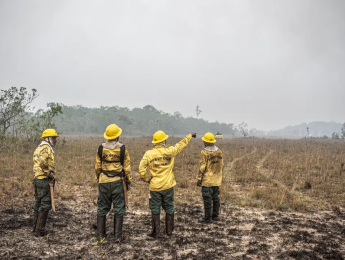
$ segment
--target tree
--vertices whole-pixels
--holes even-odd
[[[244,136],[242,137],[247,137],[248,135],[248,127],[247,129],[248,125],[246,123],[242,122],[241,124],[237,125],[237,128],[239,132]]]
[[[260,134],[259,130],[258,130],[255,128],[251,128],[248,132],[249,135],[252,136],[258,136]]]
[[[177,112],[174,112],[174,116],[177,118],[183,118],[183,116],[179,111],[175,111]]]
[[[159,112],[156,108],[151,105],[145,105],[147,106],[143,107],[143,110],[153,112],[158,112],[159,114]]]
[[[0,134],[5,135],[7,131],[11,126],[14,128],[17,122],[22,119],[22,118],[30,109],[29,105],[38,97],[37,90],[32,88],[32,93],[28,93],[27,89],[23,87],[19,89],[15,87],[11,87],[10,89],[6,90],[1,90],[0,95]]]
[[[131,119],[124,115],[119,115],[119,120],[123,129],[126,130],[127,127],[133,124],[133,121]]]
[[[55,103],[48,103],[47,105],[48,109],[40,109],[34,113],[29,105],[38,97],[36,88],[30,93],[23,87],[19,89],[15,87],[12,87],[7,90],[1,90],[0,95],[0,138],[5,138],[11,134],[16,137],[24,137],[27,141],[36,140],[40,136],[44,129],[51,128],[56,128],[54,121],[54,119],[57,115],[62,114],[62,105]]]
[[[341,131],[341,138],[344,139],[345,139],[345,122],[342,126]]]
[[[28,140],[37,140],[37,139],[45,129],[51,128],[55,129],[56,128],[55,124],[53,120],[57,115],[62,114],[62,108],[61,104],[57,103],[48,103],[47,105],[48,109],[46,110],[40,109],[32,116],[28,118],[29,119],[24,118],[20,121],[18,129],[21,135],[25,136]]]
[[[196,108],[195,112],[196,110],[197,119],[202,111],[199,109],[199,105],[197,105]]]
[[[138,120],[135,125],[136,127],[139,131],[139,133],[142,133],[145,127],[145,121],[143,120]]]
[[[339,139],[339,134],[334,132],[332,134],[332,139]]]

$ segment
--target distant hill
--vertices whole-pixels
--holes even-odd
[[[315,121],[316,122],[307,123],[303,123],[298,125],[292,126],[288,126],[282,129],[268,132],[268,135],[272,136],[295,137],[302,137],[307,136],[307,126],[309,129],[309,135],[314,137],[331,136],[333,132],[337,133],[341,133],[342,124],[333,121],[329,122]]]

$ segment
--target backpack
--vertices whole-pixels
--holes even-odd
[[[124,170],[120,171],[122,172],[108,171],[101,171],[108,177],[121,177]],[[110,163],[114,163],[119,161],[113,161],[103,160],[102,156],[103,154],[103,145],[100,145],[98,149],[98,153],[101,163],[105,162]],[[120,146],[120,162],[123,168],[124,165],[124,161],[125,153],[126,149],[124,144],[121,148]]]

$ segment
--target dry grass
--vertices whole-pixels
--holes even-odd
[[[328,209],[345,206],[345,172],[341,170],[341,163],[345,163],[345,142],[328,140],[274,140],[252,139],[224,139],[216,143],[224,153],[225,161],[223,184],[221,188],[221,200],[225,205],[236,205],[281,210],[293,210],[300,211],[320,209]],[[97,196],[97,185],[94,179],[94,159],[98,145],[103,141],[101,137],[67,137],[64,145],[60,144],[56,147],[57,179],[57,186],[56,195],[57,203],[61,200],[76,201],[85,200],[95,203]],[[35,146],[31,145],[8,147],[6,152],[0,152],[0,205],[7,206],[33,201],[32,176],[32,156]],[[175,203],[202,204],[200,188],[196,186],[196,176],[198,168],[199,154],[202,148],[202,143],[200,139],[193,139],[186,149],[177,157],[174,171],[177,184],[175,191]],[[122,139],[129,151],[131,159],[134,180],[129,198],[131,208],[148,209],[148,185],[140,180],[138,172],[138,166],[141,158],[145,151],[151,147],[150,138],[146,137],[130,137]],[[170,138],[168,142],[173,143],[178,142],[179,138]]]

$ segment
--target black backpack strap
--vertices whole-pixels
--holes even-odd
[[[126,149],[124,144],[121,148],[120,146],[120,162],[123,167],[124,165],[124,161],[125,153]]]
[[[123,175],[124,174],[124,170],[122,170],[122,172],[103,171],[102,172],[102,173],[109,177],[115,177],[119,176],[119,177]],[[119,161],[111,161],[103,160],[102,156],[103,152],[103,145],[100,145],[98,149],[98,154],[101,162],[115,163]],[[124,145],[121,147],[120,148],[120,162],[122,166],[124,165],[124,161],[125,153],[126,149]]]
[[[101,162],[101,164],[103,160],[102,159],[103,149],[103,145],[100,145],[98,149],[98,154]]]

